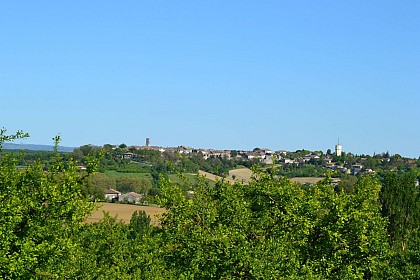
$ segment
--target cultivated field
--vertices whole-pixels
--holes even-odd
[[[320,181],[324,179],[325,178],[315,177],[297,177],[289,179],[293,182],[297,182],[295,183],[304,184],[306,183],[311,184],[315,184]]]
[[[229,171],[229,176],[225,178],[225,180],[230,182],[231,183],[240,182],[247,183],[249,182],[252,175],[252,171],[250,169],[246,168],[238,168],[240,169],[236,169]],[[208,179],[214,181],[220,180],[223,178],[222,177],[200,170],[199,175],[203,176]],[[234,176],[234,180],[232,176]]]
[[[132,215],[136,211],[145,211],[147,215],[151,216],[151,222],[154,226],[158,224],[158,216],[165,212],[165,209],[154,206],[142,206],[126,204],[110,203],[98,203],[100,208],[93,213],[91,217],[87,218],[86,222],[89,223],[97,222],[104,217],[103,211],[109,212],[112,217],[117,217],[117,219],[122,220],[126,223],[129,223]]]
[[[213,181],[215,181],[223,179],[222,177],[215,175],[211,173],[200,170],[199,169],[199,174],[200,176],[204,176],[207,179]],[[228,177],[229,178],[225,178],[225,180],[231,182],[229,183],[233,183],[235,182],[232,178]]]
[[[243,182],[244,183],[248,183],[250,180],[252,176],[252,171],[248,168],[238,168],[240,169],[236,169],[229,171],[229,177],[231,178],[235,177],[235,181]]]
[[[247,184],[250,180],[252,176],[252,172],[250,169],[246,168],[238,168],[240,169],[236,169],[229,171],[229,176],[224,180],[226,180],[232,183],[239,182]],[[325,178],[315,177],[297,177],[293,178],[290,178],[291,181],[296,183],[303,184],[307,183],[310,184],[315,184],[320,181],[324,179]],[[199,174],[206,177],[206,178],[214,181],[222,179],[221,177],[204,171],[199,170]],[[236,176],[234,180],[232,176]]]

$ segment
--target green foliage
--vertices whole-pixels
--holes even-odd
[[[99,223],[84,224],[86,217],[94,208],[88,196],[103,191],[104,186],[115,184],[119,190],[145,192],[151,185],[149,179],[112,173],[119,179],[93,172],[101,165],[100,150],[88,146],[79,151],[83,154],[82,161],[89,167],[87,172],[77,171],[76,162],[56,152],[45,162],[38,161],[23,168],[17,167],[20,159],[16,154],[0,153],[0,278],[5,279],[269,279],[417,279],[420,272],[419,190],[415,183],[419,173],[408,174],[404,171],[384,174],[382,182],[372,176],[351,177],[337,188],[331,184],[331,173],[322,181],[311,187],[303,187],[284,178],[277,178],[275,172],[263,172],[255,168],[253,178],[249,184],[231,184],[223,179],[212,185],[202,177],[191,184],[184,175],[175,184],[169,180],[168,172],[175,172],[174,168],[153,153],[139,152],[137,158],[152,160],[161,172],[152,173],[159,188],[159,204],[166,209],[158,226],[152,226],[150,217],[143,211],[135,211],[128,225],[107,214]],[[185,168],[192,163],[200,164],[200,157],[186,160],[183,156],[172,154],[176,166]],[[23,137],[23,132],[8,137],[2,129],[0,143]],[[227,160],[218,158],[213,161],[228,165]],[[187,197],[186,188],[193,190]],[[61,137],[55,137],[56,147]]]
[[[106,175],[102,173],[95,173],[88,177],[85,181],[85,188],[83,189],[84,193],[98,199],[103,199],[104,197],[105,191],[108,189],[115,189],[116,187],[116,182],[115,178],[109,177]]]
[[[47,169],[40,163],[29,166],[23,170],[19,170],[16,165],[17,161],[13,156],[6,154],[0,158],[0,199],[1,203],[0,212],[0,274],[2,279],[30,279],[46,277],[56,279],[65,279],[68,272],[66,262],[70,263],[78,254],[77,248],[71,237],[73,232],[78,230],[87,216],[93,210],[93,205],[82,193],[82,177],[77,173],[77,169],[73,162],[68,162],[66,167],[59,159],[61,155],[57,154],[51,167]],[[14,139],[20,138],[20,134],[15,134]],[[5,137],[9,139],[14,137]]]
[[[20,130],[15,133],[16,134],[6,135],[7,130],[5,128],[1,128],[3,129],[0,129],[0,151],[2,148],[3,143],[8,142],[12,142],[17,139],[21,139],[28,138],[29,136],[29,134],[24,132]]]
[[[120,147],[118,148],[123,149],[127,148],[127,145],[123,143],[118,146]]]
[[[414,248],[419,245],[417,235],[419,233],[420,221],[420,198],[419,187],[415,185],[416,177],[414,173],[409,173],[399,174],[395,172],[390,172],[385,175],[383,182],[383,186],[381,194],[382,210],[383,215],[389,219],[388,230],[391,246],[404,252],[408,248]]]
[[[147,215],[145,211],[135,211],[132,215],[129,226],[131,237],[132,238],[141,238],[145,236],[150,235],[152,228],[150,223],[151,219],[149,215]]]
[[[132,219],[133,223],[127,225],[106,214],[102,220],[94,224],[85,225],[73,238],[79,243],[80,257],[75,262],[72,267],[72,274],[70,279],[172,279],[170,272],[166,270],[163,262],[160,256],[160,249],[158,246],[159,235],[152,236],[151,231],[147,227],[142,215]]]
[[[122,176],[116,179],[116,188],[120,191],[124,193],[125,192],[134,192],[143,194],[147,194],[151,189],[152,185],[149,179],[130,176]]]
[[[162,203],[169,210],[162,219],[163,242],[167,261],[174,270],[177,277],[208,279],[239,278],[253,278],[270,279],[294,276],[299,278],[326,278],[341,279],[370,277],[377,274],[386,262],[387,245],[385,228],[386,220],[380,216],[380,206],[377,202],[380,188],[378,182],[368,177],[364,177],[357,183],[354,194],[337,194],[327,180],[306,191],[299,185],[292,183],[286,179],[275,179],[271,174],[257,173],[254,181],[247,185],[236,184],[232,185],[223,181],[218,182],[213,188],[204,183],[197,188],[192,199],[187,199],[179,188],[166,183],[162,188]]]
[[[285,176],[290,178],[297,177],[322,177],[325,172],[325,168],[323,166],[319,166],[307,164],[303,165],[297,164],[289,164],[281,166],[280,166],[275,169],[275,171],[278,175]]]
[[[346,175],[348,176],[343,176],[340,180],[336,189],[336,190],[340,191],[344,191],[348,193],[351,192],[353,192],[357,181],[357,178],[358,177]]]

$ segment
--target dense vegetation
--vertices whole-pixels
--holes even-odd
[[[231,184],[222,180],[212,186],[205,180],[195,181],[194,196],[187,197],[182,188],[161,176],[158,182],[160,188],[159,203],[168,210],[158,226],[151,226],[149,217],[142,212],[136,212],[128,225],[108,216],[96,224],[87,224],[83,222],[95,205],[84,191],[87,182],[101,165],[96,158],[85,159],[86,171],[79,171],[74,161],[56,152],[49,162],[38,161],[21,168],[19,156],[5,153],[0,155],[0,278],[5,279],[272,279],[418,279],[420,275],[420,193],[416,182],[418,174],[411,172],[386,172],[380,177],[367,175],[359,177],[351,188],[336,188],[328,176],[313,187],[303,187],[284,178],[277,178],[274,174],[255,169],[255,178],[248,184]],[[0,144],[26,135],[6,135],[1,131]]]

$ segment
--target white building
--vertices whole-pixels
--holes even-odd
[[[131,203],[139,204],[140,203],[144,200],[144,196],[143,194],[139,194],[134,192],[128,192],[130,193],[122,194],[120,197],[120,201]]]
[[[335,147],[335,152],[337,156],[341,156],[342,154],[342,144],[341,146],[338,140],[338,143]]]
[[[104,194],[105,199],[113,202],[118,201],[119,201],[119,198],[121,194],[122,193],[113,189],[109,189],[105,191],[105,196]]]

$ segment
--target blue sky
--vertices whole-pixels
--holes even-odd
[[[385,152],[416,158],[420,156],[420,127],[418,119],[420,99],[420,1],[245,1],[1,1],[0,7],[0,126],[11,132],[21,129],[30,133],[31,138],[24,143],[50,144],[53,136],[61,132],[63,146],[78,146],[86,144],[143,144],[149,136],[153,145],[168,146],[188,145],[199,148],[250,149],[257,147],[290,150],[304,149],[325,151],[333,148],[339,138],[345,152],[370,154]]]

